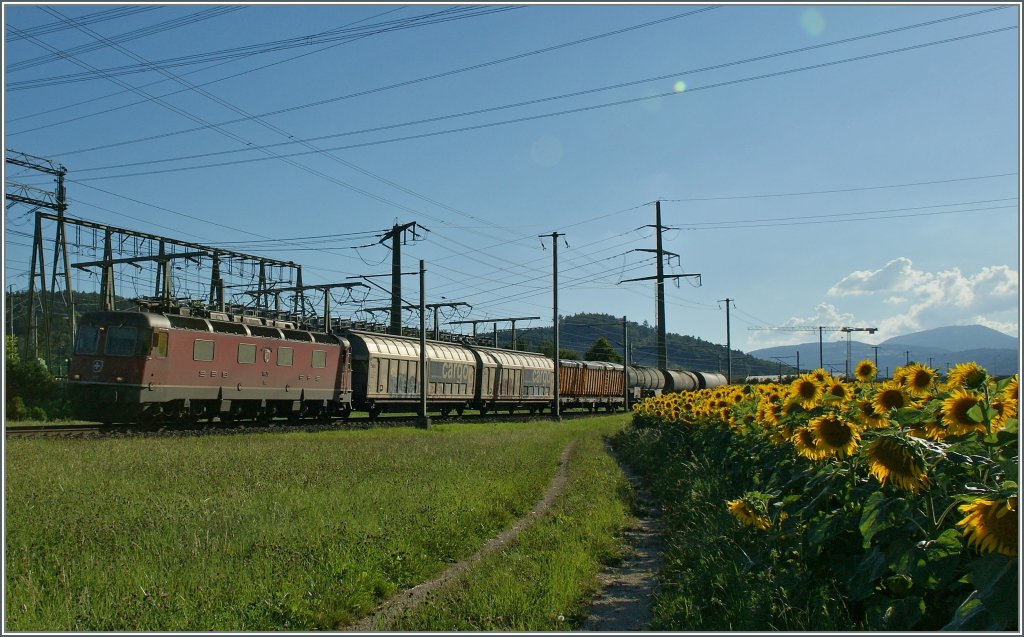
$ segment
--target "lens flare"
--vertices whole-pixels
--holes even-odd
[[[816,37],[821,35],[824,31],[826,26],[824,17],[818,9],[810,8],[803,11],[800,19],[802,28],[810,35]]]
[[[681,80],[674,83],[673,87],[674,93],[683,93],[686,89],[686,83]]]

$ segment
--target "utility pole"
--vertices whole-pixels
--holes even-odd
[[[727,381],[730,385],[732,382],[732,368],[731,345],[730,312],[730,303],[734,303],[733,299],[726,298],[718,302],[725,302],[727,334]],[[781,378],[781,366],[780,368],[780,380]]]
[[[906,359],[906,364],[908,367],[910,363],[909,356],[910,351],[908,350],[905,351]]]
[[[553,265],[553,313],[554,335],[554,373],[553,377],[554,403],[552,411],[553,419],[557,421],[561,420],[560,411],[560,394],[559,381],[560,349],[558,301],[558,269],[557,252],[558,238],[565,235],[553,231],[550,235],[540,235],[540,238],[551,236],[553,247],[552,261]]]
[[[426,342],[425,319],[425,271],[424,260],[420,259],[419,264],[420,305],[419,328],[419,344],[420,352],[419,361],[420,405],[417,426],[421,428],[430,428],[431,421],[427,413],[426,401],[427,385]]]
[[[846,365],[845,378],[850,379],[851,355],[851,333],[855,331],[863,331],[873,335],[879,328],[873,327],[842,327],[841,331],[846,333],[847,337],[846,350]]]
[[[58,265],[63,255],[63,269],[64,287],[68,297],[67,301],[69,329],[73,339],[75,331],[75,312],[66,245],[65,214],[67,209],[66,194],[64,182],[67,171],[65,167],[50,160],[7,149],[6,163],[48,174],[56,177],[57,184],[55,194],[29,186],[13,183],[5,184],[5,200],[25,204],[36,207],[35,232],[33,242],[28,295],[28,350],[32,358],[38,357],[36,338],[37,327],[34,314],[34,301],[37,260],[38,255],[38,273],[40,284],[45,360],[48,367],[51,363],[51,346],[50,329],[54,300],[57,292]],[[38,208],[46,208],[56,211],[57,230],[54,242],[53,265],[51,272],[50,295],[46,290],[41,219],[44,217]]]
[[[878,370],[878,352],[879,346],[872,346],[872,348],[874,352],[874,363],[876,372],[876,376],[877,378]]]
[[[629,406],[629,361],[628,350],[629,352],[628,336],[627,319],[624,314],[622,321],[623,321],[623,358],[624,362],[623,366],[624,380],[624,409],[628,414]]]
[[[9,334],[13,337],[15,333],[14,328],[14,319],[15,315],[14,306],[14,285],[12,284],[8,286],[8,307],[10,314],[10,318],[8,323],[9,329]]]
[[[656,248],[657,254],[656,273],[657,277],[656,288],[657,322],[657,343],[658,365],[659,369],[667,369],[667,342],[664,281],[664,273],[662,235],[662,230],[660,201],[656,201]]]
[[[662,244],[662,232],[668,228],[664,227],[661,222],[661,212],[660,201],[655,201],[656,221],[655,225],[646,227],[654,227],[656,232],[656,246],[655,250],[657,262],[656,267],[656,275],[652,277],[642,277],[620,281],[620,283],[647,280],[656,280],[656,327],[657,341],[656,345],[657,365],[659,369],[667,369],[668,364],[664,282],[666,278],[676,279],[687,277],[697,277],[699,284],[701,274],[664,275],[664,258],[665,254]]]
[[[384,234],[378,243],[382,244],[389,239],[391,240],[392,258],[392,278],[391,301],[390,333],[394,335],[401,335],[401,311],[402,307],[401,286],[401,246],[405,240],[405,233],[411,230],[413,240],[420,238],[416,233],[418,226],[417,222],[411,222],[401,225],[395,224],[391,230]]]

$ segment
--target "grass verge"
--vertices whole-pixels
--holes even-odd
[[[405,428],[359,431],[191,437],[159,439],[13,440],[6,442],[6,629],[17,631],[229,630],[234,631],[332,629],[368,612],[381,600],[438,574],[524,515],[544,492],[557,469],[559,455],[571,438],[581,440],[573,466],[585,467],[603,455],[599,439],[624,425],[624,415],[564,422],[437,426],[428,431]],[[616,484],[617,469],[604,464],[600,474],[607,485]],[[595,564],[612,549],[593,548]],[[576,526],[576,518],[563,518],[562,525]]]
[[[574,455],[568,463],[566,489],[549,511],[505,548],[481,560],[474,568],[398,619],[376,628],[389,631],[554,631],[575,629],[586,617],[586,609],[595,591],[596,578],[602,566],[621,560],[623,547],[617,534],[629,520],[629,503],[632,499],[631,487],[614,461],[605,453],[603,437],[591,435],[581,439]],[[607,419],[622,423],[622,417]]]

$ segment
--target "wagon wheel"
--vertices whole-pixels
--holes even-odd
[[[513,415],[515,411],[515,407],[509,407],[508,410],[509,415]]]
[[[375,405],[370,407],[368,411],[369,417],[372,419],[376,419],[380,415],[382,407]]]
[[[456,409],[457,416],[462,417],[464,412],[465,408],[464,406],[461,406]]]
[[[451,413],[451,408],[443,408],[441,409],[440,410],[440,414],[442,418],[447,418]]]

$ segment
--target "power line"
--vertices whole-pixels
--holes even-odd
[[[926,47],[940,45],[1017,29],[1016,25],[931,42],[811,65],[690,88],[682,92],[675,91],[633,98],[511,119],[431,132],[333,147],[312,151],[272,155],[279,158],[294,158],[318,152],[330,152],[427,138],[461,132],[468,132],[497,126],[513,124],[619,106],[718,88],[853,62],[920,49]],[[88,180],[124,178],[245,164],[265,161],[267,156],[163,169],[84,178]],[[195,159],[243,151],[223,151],[182,157],[138,162],[132,165],[143,165]],[[109,166],[83,169],[78,172],[114,169],[128,165]],[[255,148],[245,150],[263,150],[277,145]]]
[[[99,11],[74,18],[77,24],[89,24],[116,19],[143,12],[164,8],[159,6],[141,6],[139,7],[121,7]],[[22,33],[35,36],[58,32],[70,28],[65,22],[58,21],[23,29]],[[25,37],[15,33],[8,27],[5,37],[8,42],[16,41]]]
[[[562,49],[678,19],[714,9],[711,7],[655,20],[551,46],[533,50],[498,59],[459,68],[404,81],[267,112],[254,116],[262,118],[279,115],[400,88],[522,59]],[[65,156],[81,152],[86,152],[201,131],[203,128],[191,128],[156,135],[55,154]],[[247,121],[247,117],[220,122],[219,125],[227,125]],[[465,114],[429,119],[413,123],[419,123],[464,116]],[[348,135],[374,131],[378,129],[370,129],[366,131],[357,131],[343,134]],[[505,106],[495,109],[486,109],[482,112],[512,107]],[[332,136],[305,140],[318,141]],[[398,124],[397,126],[404,126],[412,124]]]
[[[351,38],[366,35],[357,29],[342,29],[205,53],[178,57],[152,62],[103,69],[91,68],[84,72],[7,83],[7,91],[17,91],[134,74],[156,70],[163,70],[213,61],[246,57]],[[523,7],[473,7],[449,9],[419,17],[367,26],[374,35],[381,33],[518,9]],[[463,11],[465,15],[444,15]]]
[[[997,7],[862,35],[835,41],[758,56],[626,82],[499,106],[401,123],[333,134],[312,138],[306,141],[317,141],[427,123],[503,110],[611,90],[734,66],[890,34],[972,16],[1004,8]],[[412,80],[264,113],[256,117],[267,117],[388,90],[522,58],[656,24],[672,19],[689,16],[700,11],[695,11],[550,47]],[[114,147],[204,130],[201,127],[183,130],[54,154],[62,156]],[[247,120],[243,118],[221,122],[220,125],[234,124]]]
[[[333,44],[314,50],[251,68],[199,84],[199,86],[206,86],[235,78],[329,50],[362,39],[358,38]],[[50,128],[99,115],[104,115],[123,109],[146,103],[149,100],[141,100],[79,116],[69,119],[15,132],[6,131],[8,137],[46,128]],[[8,122],[13,122],[37,117],[85,105],[94,102],[130,93],[130,90],[123,90],[47,110],[35,112],[12,118]],[[232,63],[233,59],[203,66],[199,69],[183,73],[182,76],[190,75]],[[351,26],[405,9],[407,7],[399,7],[344,25]],[[166,82],[165,78],[138,86],[144,88]],[[187,91],[189,89],[181,89],[159,96],[166,97]]]
[[[153,25],[113,36],[109,38],[112,42],[121,43],[186,26],[224,15],[246,8],[242,6],[216,7],[203,10]],[[7,73],[15,72],[62,59],[60,55],[50,53],[41,56],[8,64],[6,68]],[[66,55],[78,55],[103,48],[104,44],[100,42],[91,42],[61,51]],[[68,20],[73,24],[66,24],[66,29],[84,26],[90,23],[79,20]],[[29,34],[37,38],[39,34]]]

